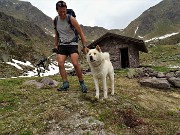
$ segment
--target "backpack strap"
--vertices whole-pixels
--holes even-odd
[[[70,28],[74,31],[75,28],[74,27],[72,24],[70,19],[71,15],[67,14],[67,21],[69,25],[70,23]]]
[[[74,31],[75,35],[74,41],[77,42],[78,42],[79,38],[78,33],[72,24],[70,19],[71,15],[67,14],[67,20],[69,25],[70,23],[70,28]]]
[[[54,28],[57,32],[57,25],[58,17],[57,15],[54,19]]]
[[[59,34],[57,30],[57,21],[58,21],[58,16],[57,16],[54,18],[54,29],[56,32],[57,33],[57,36],[59,38]],[[61,40],[59,39],[59,40]],[[62,42],[60,41],[60,42]]]

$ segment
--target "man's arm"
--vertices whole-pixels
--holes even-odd
[[[75,18],[71,16],[70,19],[70,20],[72,24],[73,25],[80,36],[83,48],[87,47],[86,46],[86,39],[84,34],[79,24]]]

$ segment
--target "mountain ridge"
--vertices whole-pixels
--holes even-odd
[[[0,31],[1,35],[0,36],[0,53],[1,51],[0,57],[0,61],[7,61],[13,58],[21,60],[24,58],[27,60],[35,61],[40,54],[42,54],[42,55],[48,51],[48,47],[49,49],[51,45],[52,47],[52,42],[53,38],[45,33],[40,27],[28,21],[17,19],[12,16],[6,15],[5,13],[1,12],[0,13],[0,19],[1,17],[0,24]]]
[[[132,37],[138,38],[143,37],[144,40],[151,39],[151,38],[160,36],[173,33],[176,32],[180,32],[180,9],[177,7],[180,7],[180,1],[178,0],[163,0],[158,4],[150,8],[142,13],[139,17],[134,20],[124,29],[123,33],[124,35],[128,35]]]
[[[39,26],[46,32],[49,34],[52,34],[53,26],[53,22],[51,18],[46,15],[40,10],[36,7],[34,6],[29,2],[22,1],[16,0],[0,0],[0,11],[6,13],[8,15],[13,16],[18,19],[25,20],[26,20]]]
[[[50,49],[54,47],[54,39],[52,36],[54,32],[53,26],[53,20],[47,16],[41,11],[35,7],[29,2],[14,0],[0,0],[0,63],[2,64],[0,68],[4,69],[7,65],[3,63],[12,60],[10,59],[15,59],[23,61],[29,61],[35,63],[42,57],[47,57],[52,53]],[[102,27],[95,26],[95,27],[81,25],[87,40],[87,44],[89,44],[103,35],[108,32],[119,34],[126,36],[144,40],[145,41],[151,41],[146,43],[147,45],[152,43],[155,44],[179,44],[180,38],[179,34],[179,30],[180,18],[178,17],[180,13],[179,4],[179,0],[174,0],[172,1],[168,0],[164,0],[156,5],[143,12],[139,17],[134,20],[124,29],[116,29],[108,30]],[[174,33],[178,33],[170,37],[164,39],[156,38],[165,35]]]

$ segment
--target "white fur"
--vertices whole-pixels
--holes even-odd
[[[110,58],[109,53],[105,52],[101,52],[101,50],[99,46],[95,46],[97,47],[94,49],[87,49],[86,59],[90,66],[92,74],[93,74],[94,84],[95,82],[96,95],[95,97],[99,99],[99,79],[103,80],[102,81],[104,94],[104,98],[107,98],[108,96],[107,79],[108,76],[109,78],[111,83],[111,87],[112,91],[111,90],[111,95],[114,95],[114,69],[111,62],[110,63]]]

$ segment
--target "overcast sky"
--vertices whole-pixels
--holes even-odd
[[[77,20],[79,23],[85,26],[94,26],[103,27],[107,29],[121,29],[125,28],[128,24],[139,16],[146,10],[162,1],[163,0],[65,0],[66,4],[67,2],[67,7],[72,9],[75,11]],[[32,5],[36,7],[49,17],[54,18],[57,14],[55,7],[57,1],[59,0],[21,0],[24,1],[29,1]]]

